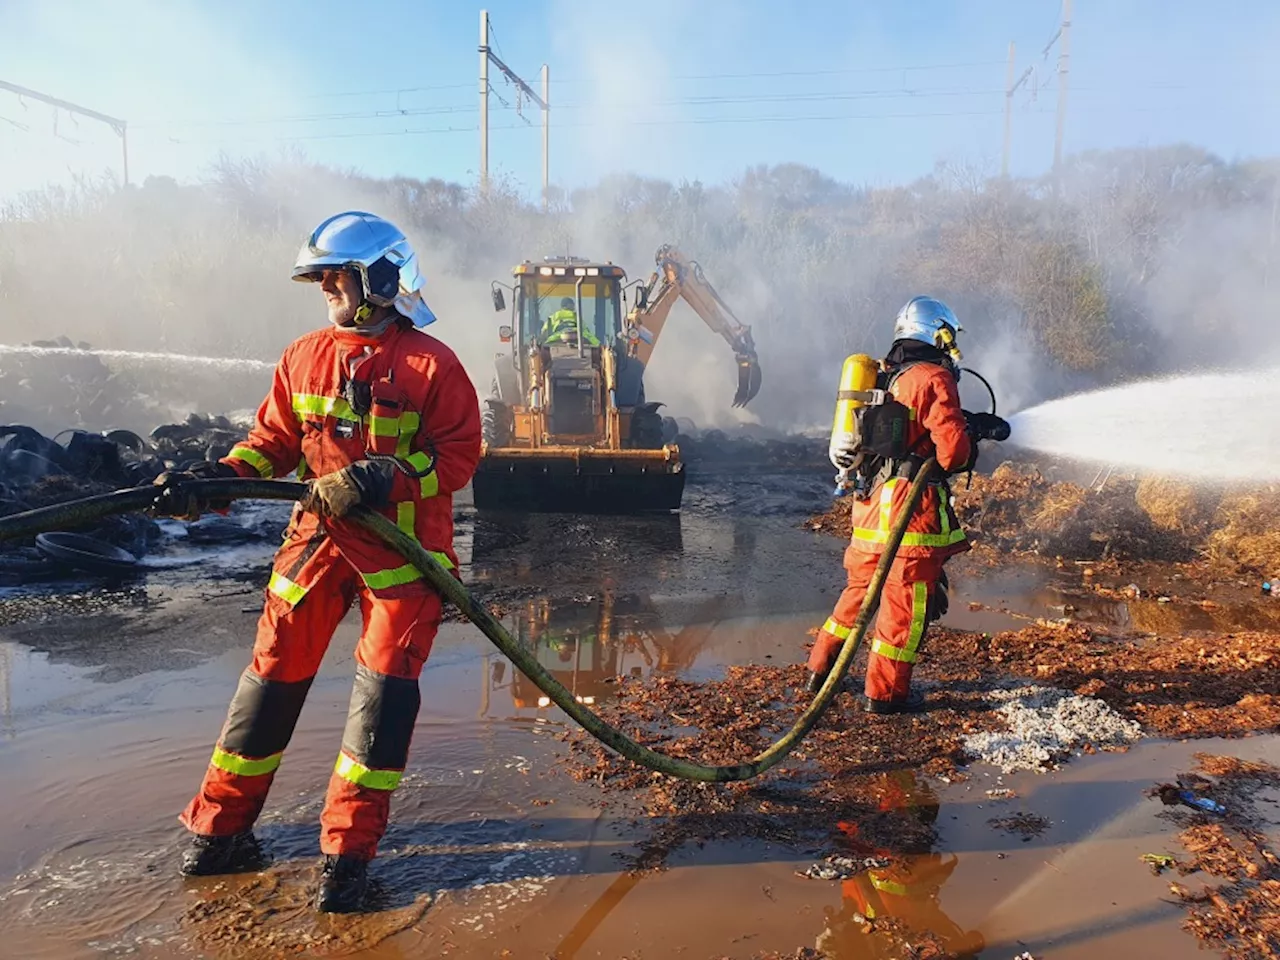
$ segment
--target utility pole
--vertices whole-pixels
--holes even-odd
[[[1071,0],[1063,0],[1062,9],[1062,20],[1060,30],[1061,40],[1058,63],[1058,94],[1054,159],[1054,172],[1060,171],[1064,136],[1068,85],[1069,55],[1070,46],[1069,37],[1071,22]]]
[[[542,114],[542,202],[544,214],[548,210],[549,204],[549,68],[547,64],[543,64],[541,72],[541,80],[542,96],[544,107]]]
[[[479,87],[480,101],[480,139],[481,147],[480,182],[482,194],[488,194],[488,122],[489,66],[491,62],[518,90],[541,108],[543,124],[543,208],[547,207],[549,195],[549,70],[545,63],[542,68],[542,96],[535,92],[532,87],[510,69],[491,49],[489,43],[489,20],[487,10],[480,10],[480,43],[479,47],[480,63]]]
[[[482,195],[488,195],[488,97],[489,91],[488,72],[489,56],[488,33],[489,22],[487,10],[481,9],[480,15],[479,73],[480,119],[480,186]]]
[[[1011,152],[1011,132],[1013,97],[1017,89],[1021,86],[1032,76],[1034,68],[1029,66],[1017,81],[1014,80],[1015,58],[1015,44],[1012,40],[1009,45],[1009,52],[1006,85],[1006,98],[1004,120],[1004,130],[1001,177],[1007,179]]]
[[[121,138],[122,154],[122,171],[123,185],[127,187],[129,183],[127,137],[127,125],[126,121],[23,87],[0,80],[0,89],[6,90],[19,96],[39,101],[60,109],[106,123]]]

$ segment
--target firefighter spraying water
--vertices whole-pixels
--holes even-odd
[[[1007,440],[1009,425],[992,412],[975,414],[961,409],[958,390],[960,352],[955,338],[963,328],[948,305],[930,297],[914,297],[895,318],[892,349],[880,364],[860,353],[847,358],[843,367],[829,456],[839,470],[836,494],[854,493],[852,539],[844,558],[848,584],[819,634],[809,657],[810,690],[818,690],[826,681],[840,647],[850,635],[888,540],[892,518],[907,510],[912,514],[887,581],[868,659],[865,689],[865,709],[878,714],[919,710],[922,700],[910,695],[910,679],[928,625],[947,610],[946,559],[970,548],[954,511],[946,477],[974,469],[980,440]],[[920,502],[913,507],[906,503],[907,487],[930,457],[935,457],[944,475],[931,479]]]

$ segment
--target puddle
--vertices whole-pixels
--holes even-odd
[[[1237,590],[1205,596],[1205,591],[1189,581],[1184,585],[1190,599],[1145,595],[1120,599],[1091,592],[1078,564],[1062,570],[1038,562],[993,569],[959,558],[947,566],[953,589],[951,609],[943,623],[958,629],[993,631],[1018,628],[1038,619],[1055,620],[1066,618],[1121,633],[1176,634],[1203,631],[1217,632],[1280,631],[1280,603],[1246,598]],[[1118,582],[1112,589],[1123,594],[1128,585]],[[968,603],[980,604],[981,610],[967,610]]]
[[[1172,849],[1174,831],[1141,790],[1186,769],[1197,749],[1277,758],[1277,739],[1177,744],[1143,741],[1124,754],[1074,758],[1058,773],[1036,775],[973,767],[969,783],[949,785],[890,770],[879,787],[881,810],[908,807],[932,839],[892,870],[821,881],[799,876],[830,852],[862,860],[878,853],[859,846],[855,811],[842,850],[801,850],[732,836],[675,851],[661,873],[621,874],[619,858],[649,831],[603,804],[594,790],[552,773],[563,717],[468,624],[444,624],[422,679],[422,707],[409,770],[393,802],[393,822],[372,870],[379,912],[367,917],[325,918],[312,913],[320,804],[346,717],[358,623],[354,611],[337,631],[280,772],[258,832],[275,863],[259,876],[183,882],[173,868],[183,833],[175,818],[198,783],[252,639],[262,588],[244,569],[264,570],[269,547],[227,544],[187,568],[194,545],[174,543],[142,585],[98,605],[37,597],[0,627],[0,769],[0,917],[7,955],[46,960],[100,957],[273,957],[298,946],[313,956],[416,957],[741,957],[821,945],[830,957],[901,956],[889,934],[869,933],[862,917],[896,918],[907,931],[927,931],[949,949],[985,957],[1200,956],[1194,940],[1180,931],[1181,909],[1160,901],[1167,888],[1138,857]],[[808,630],[825,620],[842,584],[841,543],[796,529],[812,484],[825,491],[826,474],[692,484],[685,515],[655,524],[616,518],[465,519],[458,527],[464,578],[527,592],[505,605],[504,622],[584,704],[612,697],[615,677],[667,673],[701,680],[737,663],[794,663],[804,658]],[[956,564],[949,627],[1003,630],[1046,615],[1080,580],[1035,566],[993,572]],[[1078,614],[1142,623],[1143,603],[1100,603]]]

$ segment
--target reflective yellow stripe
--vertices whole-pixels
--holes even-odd
[[[891,645],[877,637],[872,641],[871,648],[872,652],[889,659],[905,663],[916,663],[918,656],[918,649],[925,632],[928,606],[928,586],[924,581],[918,581],[913,584],[912,618],[906,644],[901,648]]]
[[[227,454],[228,458],[240,460],[251,465],[262,478],[269,479],[274,476],[274,470],[269,460],[257,451],[245,446],[236,446]]]
[[[400,567],[378,571],[367,574],[361,574],[363,580],[367,587],[372,590],[384,589],[412,582],[422,577],[421,572],[412,564],[405,564]],[[449,557],[443,553],[432,551],[426,551],[434,559],[446,570],[453,569],[453,564]]]
[[[306,593],[306,589],[273,570],[267,587],[268,591],[278,596],[293,606],[302,600]]]
[[[420,479],[420,490],[422,498],[429,498],[437,495],[439,491],[439,482],[437,474],[433,471]],[[408,455],[404,458],[416,473],[427,469],[432,463],[431,458],[424,452],[417,452]]]
[[[326,416],[331,415],[338,419],[356,422],[360,422],[361,418],[357,416],[345,399],[311,394],[292,394],[292,401],[293,411],[298,415],[309,414],[319,416]]]
[[[947,503],[940,490],[939,518],[940,532],[936,534],[917,532],[905,532],[900,546],[946,547],[965,541],[965,533],[961,527],[952,528]],[[893,491],[900,478],[891,478],[885,482],[881,494],[878,529],[859,527],[853,528],[853,539],[869,543],[884,544],[888,542],[893,519],[892,514]]]
[[[933,534],[914,532],[906,533],[901,542],[901,546],[923,546],[938,547],[954,545],[966,539],[963,529],[958,528],[946,534]],[[887,543],[889,536],[887,531],[870,530],[865,528],[854,528],[854,538],[861,541],[882,544]]]
[[[398,436],[399,432],[399,418],[394,418],[373,416],[369,418],[370,433],[375,437],[381,437]]]
[[[847,639],[852,633],[852,627],[843,626],[833,619],[829,619],[823,626],[822,630],[835,636],[840,639]]]
[[[908,639],[905,650],[911,656],[911,662],[915,661],[918,655],[919,646],[926,629],[928,609],[928,584],[924,581],[918,581],[913,584],[913,598],[912,619]]]
[[[409,458],[411,443],[418,431],[421,423],[420,415],[416,412],[409,411],[401,414],[399,421],[399,439],[397,443],[396,456],[403,458]]]
[[[282,757],[282,752],[262,759],[250,759],[234,755],[215,746],[211,760],[211,765],[230,773],[243,776],[258,776],[272,772],[279,767]]]
[[[340,753],[335,769],[337,775],[360,786],[385,791],[392,791],[396,789],[403,775],[403,771],[385,770],[373,770],[354,760],[344,753]]]
[[[886,658],[902,662],[914,662],[914,658],[909,658],[907,654],[901,649],[886,642],[877,637],[873,640],[870,648],[872,652]]]
[[[341,420],[367,424],[372,437],[397,437],[396,455],[409,463],[415,471],[426,470],[431,464],[431,458],[424,452],[410,453],[411,444],[420,427],[422,417],[415,411],[402,412],[397,418],[385,417],[372,417],[362,418],[357,416],[345,399],[312,394],[292,394],[293,409],[296,415],[331,416]],[[425,498],[439,495],[439,481],[434,471],[420,479],[421,496]],[[302,462],[299,469],[299,478],[305,477],[306,465]],[[272,476],[264,472],[263,477]],[[261,474],[262,469],[255,464]]]
[[[412,564],[406,564],[399,567],[361,575],[366,585],[373,590],[383,589],[408,583],[421,578],[423,574]]]
[[[306,479],[308,472],[308,466],[305,459],[300,459],[296,468],[297,477],[300,480]]]
[[[397,526],[403,532],[416,539],[415,524],[415,504],[411,501],[396,503],[397,515]]]
[[[892,511],[894,491],[897,484],[897,478],[886,480],[882,489],[880,505],[879,529],[888,533],[892,523]]]
[[[874,888],[879,891],[899,896],[905,897],[909,895],[909,888],[903,884],[880,879],[873,875],[869,875]]]

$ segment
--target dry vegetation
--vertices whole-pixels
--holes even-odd
[[[974,544],[1007,554],[1027,554],[1072,560],[1203,562],[1221,572],[1270,575],[1280,570],[1280,487],[1227,492],[1161,478],[1110,478],[1098,489],[1050,479],[1033,466],[1004,463],[988,475],[974,475],[968,488],[962,479],[953,483],[958,514]],[[807,521],[810,528],[844,538],[851,535],[849,505],[846,501]]]

